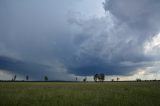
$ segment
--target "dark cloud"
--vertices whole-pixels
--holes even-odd
[[[13,58],[2,56],[0,56],[0,70],[3,70],[5,72],[6,70],[10,72],[10,74],[15,75],[19,76],[17,77],[25,78],[26,75],[29,75],[30,79],[33,80],[43,80],[44,76],[49,76],[47,77],[51,80],[71,80],[72,76],[64,75],[67,74],[66,72],[65,74],[65,69],[63,73],[63,71],[55,72],[57,71],[59,66],[64,67],[59,64],[54,65],[57,66],[55,67],[52,66],[41,64],[29,62],[24,61],[15,59]],[[66,76],[65,77],[65,78],[62,77]],[[9,79],[11,79],[10,77]]]
[[[13,72],[13,74],[18,74],[23,76],[28,75],[30,75],[30,78],[36,78],[40,79],[41,76],[43,76],[47,74],[47,75],[49,74],[48,69],[49,71],[49,67],[44,65],[37,64],[24,62],[19,60],[13,59],[8,57],[0,56],[0,69],[5,70],[7,70]],[[40,74],[37,74],[38,73]]]
[[[78,20],[74,22],[82,30],[79,35],[87,36],[85,40],[80,44],[78,49],[77,56],[78,60],[75,60],[73,64],[75,68],[70,70],[78,70],[74,72],[80,74],[85,75],[101,72],[108,74],[117,74],[121,75],[133,73],[138,69],[143,68],[148,66],[152,66],[152,62],[156,60],[149,56],[144,53],[144,49],[145,43],[151,39],[151,38],[157,34],[160,28],[158,24],[159,23],[158,18],[159,20],[160,15],[158,11],[160,7],[160,3],[155,0],[152,1],[148,0],[140,0],[142,1],[134,0],[136,1],[130,0],[106,0],[104,4],[104,8],[106,11],[106,16],[99,19],[91,19],[83,21],[82,20]],[[121,64],[125,62],[131,62],[133,66],[127,66],[129,65],[121,66]],[[76,68],[75,61],[78,61]],[[147,64],[140,64],[147,61]],[[78,36],[74,39],[76,39],[80,36]],[[149,61],[151,64],[148,64]]]
[[[69,78],[72,74],[85,76],[92,75],[96,73],[103,73],[111,75],[125,75],[134,74],[139,68],[143,68],[152,65],[151,63],[155,60],[150,56],[145,54],[145,43],[149,41],[157,34],[160,29],[159,22],[160,16],[159,12],[160,6],[160,2],[157,0],[109,0],[105,0],[103,5],[106,12],[104,16],[100,17],[96,17],[84,18],[83,15],[77,15],[77,13],[71,12],[72,6],[77,1],[73,0],[65,1],[65,3],[61,1],[54,1],[50,0],[44,1],[11,1],[6,0],[6,1],[0,3],[0,48],[0,68],[15,73],[23,75],[28,73],[34,76],[32,77],[38,78],[42,75],[46,74],[55,79],[59,78],[60,74],[64,78]]]
[[[149,34],[149,32],[152,33],[156,33],[157,29],[159,32],[159,24],[157,23],[159,18],[160,18],[160,13],[159,15],[158,11],[160,7],[160,1],[156,0],[140,0],[142,1],[136,0],[118,0],[120,1],[114,0],[106,0],[104,4],[104,8],[105,10],[110,12],[121,21],[126,23],[130,25],[130,27],[131,27],[137,30],[142,31],[147,33],[145,35]]]

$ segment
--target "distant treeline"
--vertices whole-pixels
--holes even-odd
[[[160,80],[143,80],[139,81],[135,80],[132,80],[128,81],[102,81],[105,82],[160,82]],[[0,82],[45,82],[47,81],[36,80],[38,81],[33,81],[19,80],[14,81],[10,80],[0,80]],[[77,82],[83,82],[81,81],[70,81],[56,80],[51,80],[46,82],[74,82],[72,83]],[[96,82],[94,81],[86,81],[89,82]]]
[[[118,76],[116,79],[112,79],[109,81],[105,81],[105,74],[101,73],[99,74],[95,74],[93,77],[93,81],[89,81],[87,81],[87,77],[86,77],[81,81],[86,82],[91,82],[95,81],[93,82],[149,82],[160,81],[160,80],[155,80],[157,79],[151,80],[143,80],[139,78],[138,78],[134,80],[130,80],[126,81],[127,80],[123,81],[123,80],[120,81],[120,79]],[[77,80],[79,79],[76,77],[75,80],[71,81],[63,80],[49,80],[48,76],[44,76],[43,79],[44,80],[29,80],[29,76],[27,74],[25,80],[17,80],[17,76],[15,74],[11,80],[0,80],[0,82],[82,82]]]

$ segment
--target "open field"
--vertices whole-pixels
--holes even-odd
[[[115,82],[95,83],[70,83],[64,82],[59,83],[53,82],[0,82],[0,106],[160,106],[160,82]]]

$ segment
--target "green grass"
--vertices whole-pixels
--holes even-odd
[[[0,106],[160,106],[160,82],[116,82],[94,83],[60,83],[48,82],[36,83],[30,82],[26,83],[20,82],[0,82]]]

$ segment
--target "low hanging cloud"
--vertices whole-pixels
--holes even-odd
[[[76,65],[74,64],[71,69],[75,71],[79,74],[92,74],[96,73],[101,72],[108,74],[117,74],[119,75],[132,74],[140,68],[152,67],[155,59],[149,55],[144,53],[145,49],[145,43],[150,41],[154,36],[159,33],[160,28],[159,23],[160,14],[157,13],[160,7],[160,3],[155,0],[152,1],[148,0],[135,1],[131,0],[106,0],[103,4],[106,12],[106,16],[101,18],[91,19],[83,21],[77,19],[74,23],[82,30],[75,39],[79,39],[84,41],[80,42],[79,48],[77,54],[78,59],[73,62],[78,64]],[[84,36],[84,39],[80,38]],[[127,62],[129,64],[123,64]]]
[[[160,14],[157,12],[160,8],[160,2],[156,0],[118,0],[106,0],[103,4],[105,14],[103,16],[84,18],[81,13],[71,12],[70,4],[79,2],[73,0],[69,0],[65,5],[57,1],[51,1],[49,0],[45,2],[41,1],[40,2],[26,1],[19,2],[17,1],[7,1],[0,3],[5,5],[0,7],[2,15],[0,21],[2,23],[0,26],[0,68],[9,71],[13,73],[17,73],[22,75],[27,73],[33,75],[33,78],[38,78],[43,75],[46,74],[55,79],[64,79],[62,78],[71,79],[73,75],[84,76],[94,75],[96,73],[104,73],[110,75],[130,75],[136,73],[138,69],[154,66],[154,62],[160,60],[154,58],[158,55],[151,55],[145,52],[146,50],[145,46],[159,33],[160,29]],[[4,57],[9,59],[4,62]],[[15,63],[11,61],[14,60],[19,61]],[[62,76],[60,78],[56,76]]]

